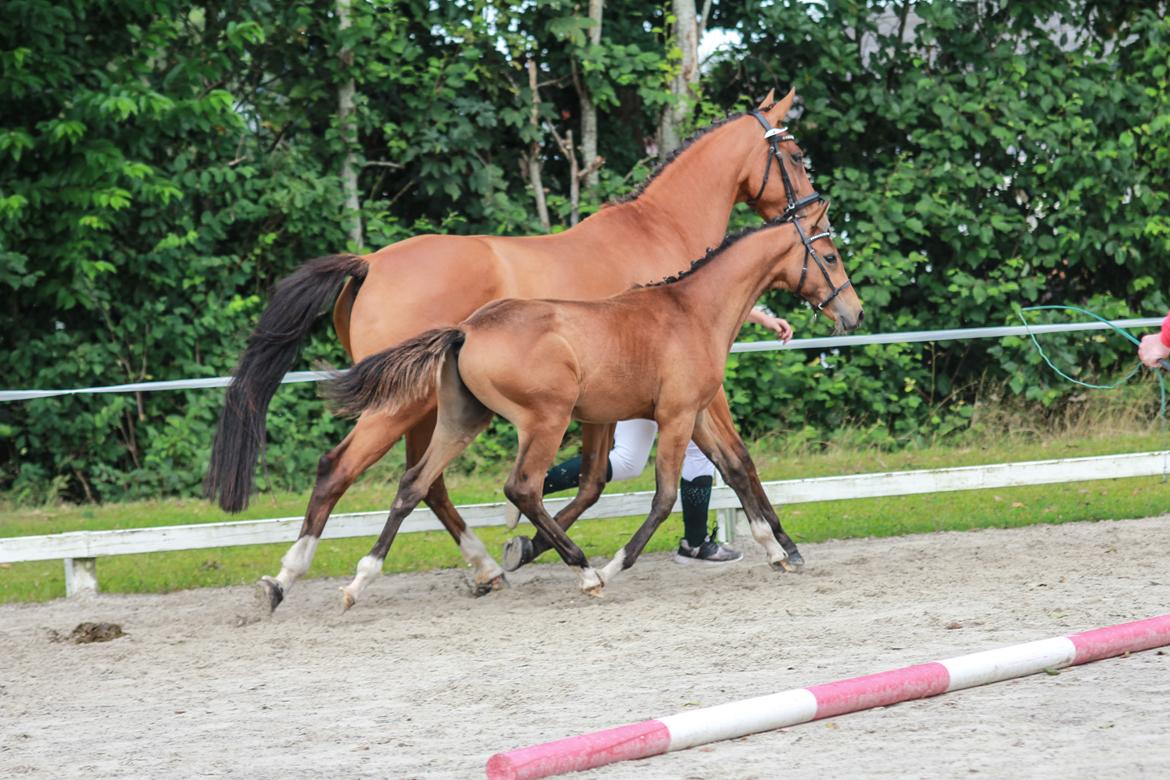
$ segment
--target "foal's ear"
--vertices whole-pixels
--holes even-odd
[[[829,204],[829,200],[821,199],[802,220],[806,225],[811,227],[819,225],[825,218]]]
[[[778,101],[772,102],[774,98],[774,90],[769,92],[769,94],[765,100],[760,106],[760,110],[765,111],[767,117],[773,125],[783,125],[795,99],[795,90],[793,87],[785,96]]]
[[[772,88],[757,107],[757,110],[762,111],[766,111],[772,107],[775,102],[775,89]]]

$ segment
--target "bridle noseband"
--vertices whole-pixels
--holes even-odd
[[[796,228],[805,250],[800,278],[794,293],[799,296],[806,278],[811,257],[824,276],[832,292],[822,301],[814,305],[815,311],[820,312],[843,291],[851,286],[851,280],[846,280],[841,286],[835,286],[824,261],[814,249],[813,244],[817,239],[830,237],[831,233],[827,231],[808,236],[797,218],[800,211],[808,206],[823,200],[822,196],[815,191],[797,201],[794,187],[781,157],[779,143],[786,140],[796,141],[785,127],[773,128],[759,110],[749,112],[764,128],[764,138],[769,144],[762,184],[757,194],[745,202],[752,204],[762,197],[766,188],[774,159],[780,171],[788,205],[775,222],[791,221]]]

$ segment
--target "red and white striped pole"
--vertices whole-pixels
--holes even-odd
[[[493,755],[487,763],[488,780],[527,780],[598,767],[619,761],[644,758],[672,751],[848,713],[1034,674],[1049,669],[1078,665],[1128,653],[1170,645],[1170,614],[1066,636],[1031,642],[720,705],[590,733]]]

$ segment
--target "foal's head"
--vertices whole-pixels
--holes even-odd
[[[741,176],[737,202],[746,202],[761,216],[768,220],[802,210],[819,199],[808,176],[802,151],[784,123],[795,97],[794,89],[777,102],[772,91],[751,115],[741,122],[752,127],[752,139]]]
[[[831,227],[827,217],[828,201],[823,201],[807,210],[806,215],[792,222],[796,240],[791,242],[790,249],[777,258],[776,273],[773,279],[773,288],[789,290],[802,297],[819,312],[823,313],[835,322],[834,335],[855,329],[863,319],[862,304],[841,262],[839,253],[831,237]]]

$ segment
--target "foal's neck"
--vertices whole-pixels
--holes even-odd
[[[728,351],[751,309],[762,294],[776,283],[781,275],[791,284],[789,264],[797,259],[799,243],[794,226],[790,222],[767,226],[742,237],[688,276],[671,285],[680,303],[686,310],[690,321],[705,324],[708,334]],[[789,261],[782,270],[778,270],[782,256]]]

